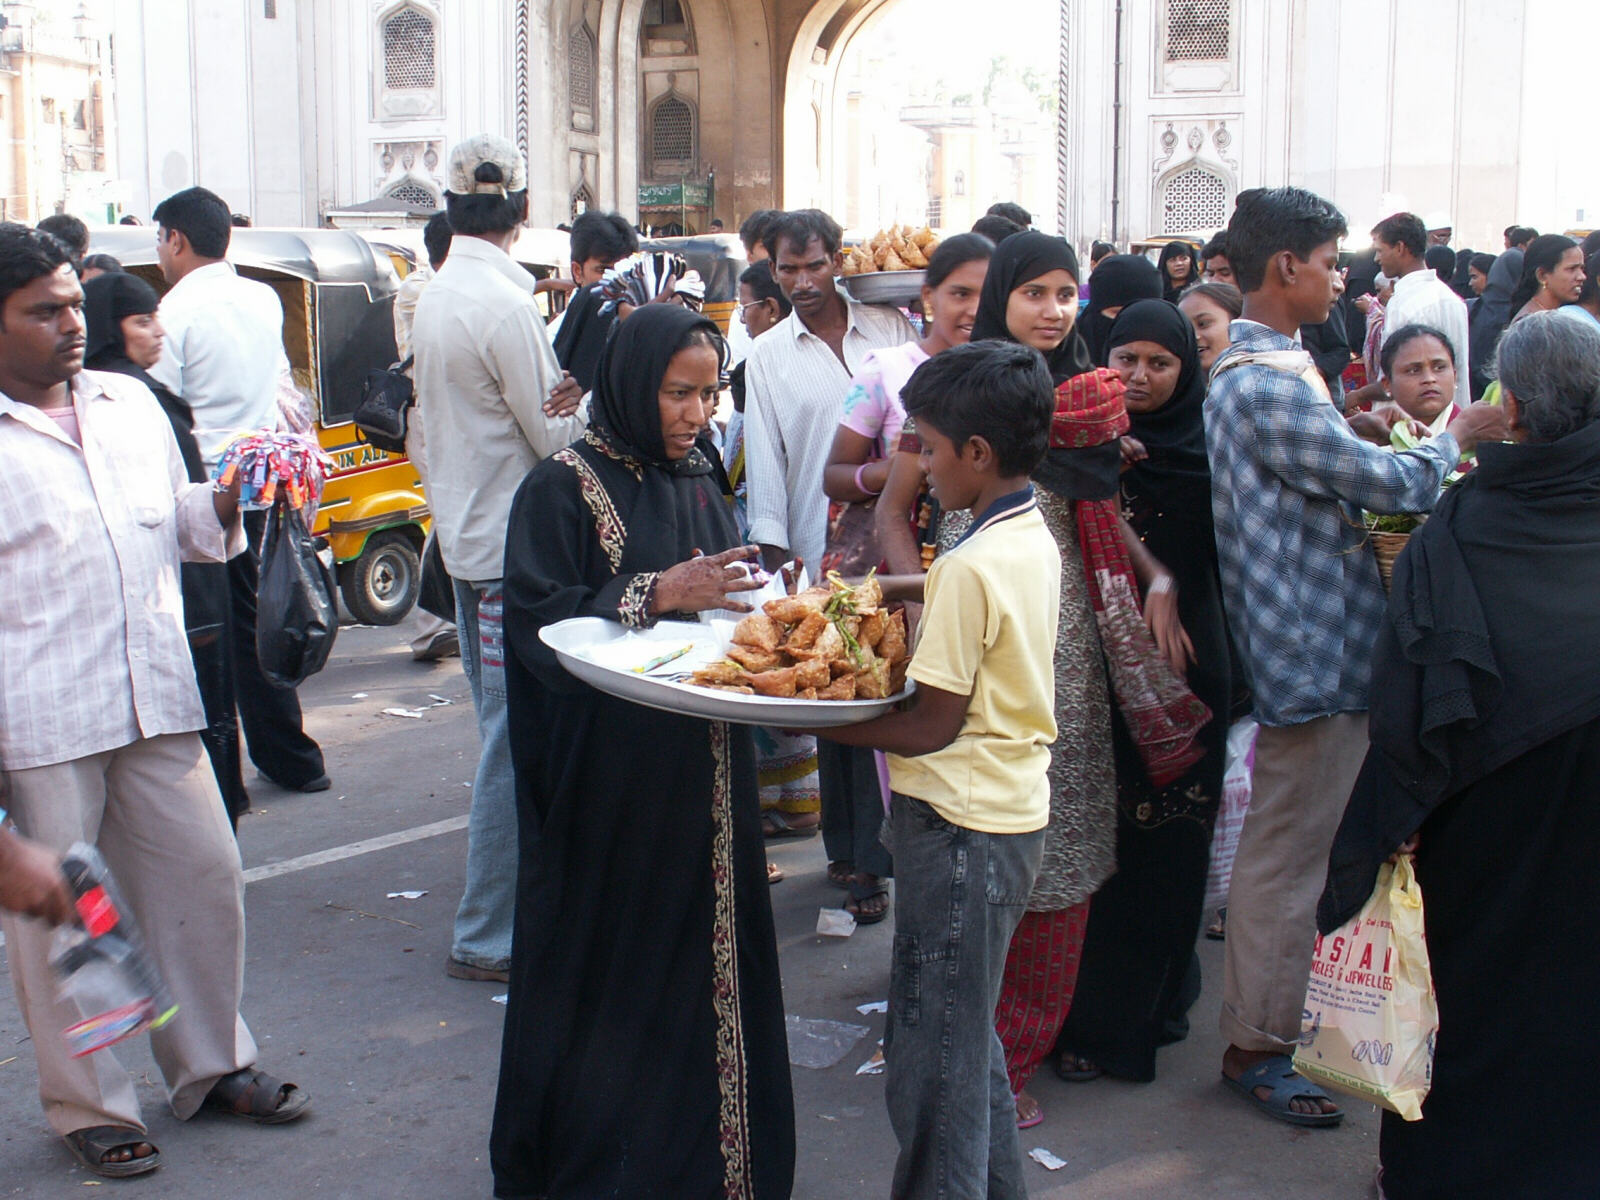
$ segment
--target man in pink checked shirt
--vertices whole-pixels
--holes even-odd
[[[189,482],[169,422],[147,387],[129,377],[82,370],[85,342],[82,291],[65,250],[50,237],[8,222],[0,225],[0,789],[37,875],[40,850],[57,858],[78,840],[96,845],[109,864],[180,1012],[150,1038],[175,1114],[184,1120],[204,1106],[264,1123],[282,1123],[306,1112],[307,1093],[254,1069],[256,1045],[238,1010],[244,967],[243,876],[237,848],[198,731],[205,721],[185,639],[179,561],[222,561],[244,549],[236,493]],[[109,1050],[73,1059],[60,1032],[81,1016],[59,997],[48,963],[51,926],[8,910],[0,914],[16,997],[32,1037],[45,1116],[76,1158],[95,1174],[114,1178],[153,1171],[161,1158],[147,1136],[132,1080]],[[23,910],[58,917],[59,907],[29,902]]]

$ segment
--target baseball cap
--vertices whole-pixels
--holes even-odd
[[[448,192],[458,195],[484,194],[503,195],[526,190],[527,182],[524,160],[515,143],[508,138],[482,132],[456,145],[450,153]],[[477,167],[490,162],[499,168],[503,183],[488,183],[475,180]]]

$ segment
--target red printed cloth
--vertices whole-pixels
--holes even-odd
[[[1117,497],[1075,501],[1076,519],[1090,598],[1101,637],[1112,693],[1153,785],[1159,788],[1177,779],[1204,756],[1196,737],[1213,715],[1161,653],[1143,618],[1137,582],[1120,524]],[[1086,449],[1116,440],[1130,428],[1120,379],[1113,371],[1101,368],[1068,379],[1059,388],[1051,435],[1052,449]]]

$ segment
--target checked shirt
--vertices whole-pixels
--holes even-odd
[[[1329,715],[1367,710],[1371,654],[1385,609],[1385,596],[1362,522],[1362,509],[1383,514],[1427,512],[1434,508],[1445,476],[1457,465],[1460,450],[1451,434],[1441,434],[1412,451],[1394,453],[1358,439],[1325,393],[1291,370],[1253,361],[1227,368],[1227,361],[1245,355],[1292,356],[1301,349],[1295,341],[1257,322],[1236,319],[1230,327],[1232,342],[1215,367],[1204,411],[1217,545],[1228,618],[1254,690],[1256,718],[1268,727],[1292,725]]]

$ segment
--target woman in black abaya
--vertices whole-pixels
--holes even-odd
[[[715,607],[733,607],[749,586],[731,564],[756,555],[738,542],[726,480],[708,442],[695,438],[714,408],[723,344],[711,321],[678,306],[652,304],[617,325],[597,365],[589,434],[531,470],[514,502],[508,529],[505,577],[508,705],[519,814],[520,862],[510,990],[491,1148],[496,1196],[782,1200],[791,1193],[794,1153],[793,1112],[777,952],[764,861],[753,748],[748,729],[640,707],[595,691],[565,673],[537,635],[542,627],[575,616],[601,616],[638,628]]]
[[[181,563],[181,578],[186,631],[207,726],[199,731],[233,827],[251,804],[244,782],[234,680],[228,650],[230,613],[227,568],[223,563]],[[99,275],[84,284],[85,368],[128,375],[147,385],[169,420],[191,483],[207,479],[193,430],[194,418],[190,405],[149,376],[147,369],[160,360],[163,337],[158,315],[159,297],[151,285],[132,273],[112,272]]]
[[[1123,377],[1132,437],[1141,447],[1120,481],[1124,512],[1139,538],[1176,579],[1179,617],[1194,649],[1185,681],[1213,714],[1197,735],[1204,754],[1173,781],[1155,787],[1119,713],[1113,713],[1113,742],[1117,782],[1117,870],[1093,897],[1074,1004],[1061,1034],[1061,1072],[1078,1081],[1103,1073],[1140,1082],[1154,1079],[1156,1048],[1168,1041],[1167,1020],[1188,1006],[1178,1001],[1192,960],[1201,917],[1212,830],[1221,795],[1230,689],[1229,654],[1215,547],[1202,408],[1207,388],[1192,327],[1175,305],[1163,300],[1143,300],[1122,309],[1107,339],[1110,367]]]
[[[1383,1113],[1381,1193],[1391,1200],[1541,1200],[1595,1195],[1600,1175],[1600,1119],[1586,1099],[1600,1066],[1592,1031],[1600,1014],[1600,958],[1595,953],[1594,916],[1600,905],[1600,810],[1595,803],[1600,770],[1600,605],[1600,332],[1555,312],[1524,317],[1507,331],[1497,348],[1498,374],[1517,444],[1480,442],[1477,468],[1451,488],[1396,562],[1386,617],[1375,650],[1370,718],[1372,744],[1334,843],[1317,924],[1327,934],[1356,914],[1371,894],[1382,861],[1413,836],[1439,1022],[1430,1089],[1418,1122]]]

